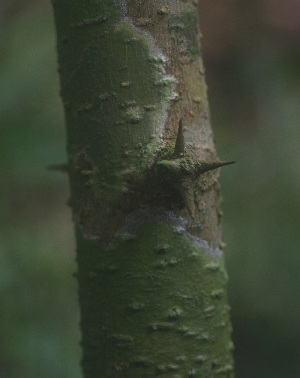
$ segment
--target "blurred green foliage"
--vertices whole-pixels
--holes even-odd
[[[226,251],[227,267],[230,275],[229,290],[233,321],[237,378],[295,378],[300,376],[299,346],[300,342],[299,250],[300,200],[299,191],[300,177],[299,130],[300,110],[299,104],[300,64],[299,41],[288,45],[262,30],[248,31],[217,58],[205,56],[213,121],[219,155],[224,160],[236,160],[237,164],[222,172],[224,203],[224,238],[228,245]],[[1,191],[0,270],[0,378],[29,377],[80,377],[79,362],[80,358],[76,283],[71,274],[76,270],[73,235],[70,210],[66,205],[68,194],[67,176],[46,170],[47,165],[63,163],[66,159],[64,123],[56,67],[55,34],[51,8],[47,1],[21,1],[17,2],[4,1],[1,9],[0,62]],[[205,36],[209,44],[209,32],[202,30]],[[215,23],[210,22],[212,29],[217,27]]]
[[[0,38],[1,42],[0,85],[1,132],[0,145],[1,156],[0,167],[1,172],[0,291],[1,300],[0,317],[0,374],[1,378],[26,377],[80,377],[79,363],[80,359],[76,283],[71,274],[75,271],[73,234],[70,211],[66,205],[68,197],[68,186],[67,177],[47,170],[48,165],[66,161],[64,124],[62,107],[59,95],[59,85],[56,71],[55,32],[50,4],[35,4],[26,4],[20,11],[9,4],[2,9]]]
[[[290,45],[278,42],[275,36],[269,35],[258,27],[255,34],[251,33],[231,47],[230,51],[212,64],[209,56],[205,58],[210,87],[209,91],[211,111],[219,156],[225,160],[235,160],[237,164],[221,172],[224,202],[223,207],[224,212],[223,231],[225,242],[229,245],[226,249],[226,263],[230,279],[228,291],[232,312],[233,332],[237,378],[269,377],[274,378],[300,378],[300,298],[299,294],[300,280],[299,270],[300,266],[300,194],[300,156],[299,152],[300,130],[300,60],[300,42]]]

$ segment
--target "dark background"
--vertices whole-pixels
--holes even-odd
[[[222,160],[237,160],[237,165],[223,168],[221,176],[224,200],[224,239],[227,243],[226,260],[230,277],[229,292],[234,330],[236,378],[300,378],[300,274],[299,234],[300,218],[300,156],[299,152],[300,92],[300,2],[296,0],[200,0],[199,9],[212,119],[219,155]],[[1,185],[0,246],[0,378],[35,378],[39,377],[77,378],[81,376],[78,362],[80,358],[76,283],[71,274],[76,270],[73,234],[70,211],[66,204],[69,195],[67,178],[64,174],[47,171],[46,166],[66,161],[64,124],[57,72],[54,25],[50,1],[39,0],[1,0],[0,7],[0,155]]]

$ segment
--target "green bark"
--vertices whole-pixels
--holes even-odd
[[[226,294],[226,274],[223,260],[220,222],[221,216],[218,171],[203,173],[218,166],[210,127],[197,21],[196,1],[168,0],[123,1],[97,0],[84,2],[65,0],[53,0],[57,34],[61,91],[65,109],[67,129],[68,167],[71,190],[71,201],[77,238],[77,255],[83,355],[82,365],[85,377],[189,377],[233,376],[230,336],[231,332]]]

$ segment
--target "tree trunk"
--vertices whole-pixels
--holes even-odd
[[[81,1],[53,0],[58,40],[59,67],[67,127],[68,168],[71,188],[71,203],[76,231],[79,292],[83,356],[82,364],[85,377],[190,377],[233,376],[230,336],[231,332],[226,294],[226,275],[221,247],[221,227],[220,192],[217,170],[211,170],[221,165],[217,160],[209,118],[203,65],[201,60],[196,1],[168,0],[99,0]]]

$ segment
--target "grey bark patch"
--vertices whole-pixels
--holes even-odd
[[[122,17],[126,17],[128,13],[128,7],[127,0],[117,0],[117,1],[120,5]]]
[[[184,233],[189,240],[193,242],[194,246],[196,246],[198,250],[199,249],[205,249],[205,251],[209,254],[214,257],[223,257],[223,250],[216,248],[214,249],[210,247],[207,241],[200,239],[190,234],[185,231]]]
[[[160,222],[171,226],[175,229],[177,233],[185,235],[187,239],[193,243],[194,247],[198,250],[202,249],[212,257],[217,257],[221,258],[223,256],[223,252],[221,249],[217,248],[214,249],[209,246],[208,242],[188,233],[186,230],[187,220],[182,217],[176,217],[174,213],[170,211],[167,211],[162,208],[146,208],[142,209],[139,209],[131,214],[126,218],[125,225],[116,235],[122,238],[133,238],[137,231],[139,227],[146,223],[156,223]]]

